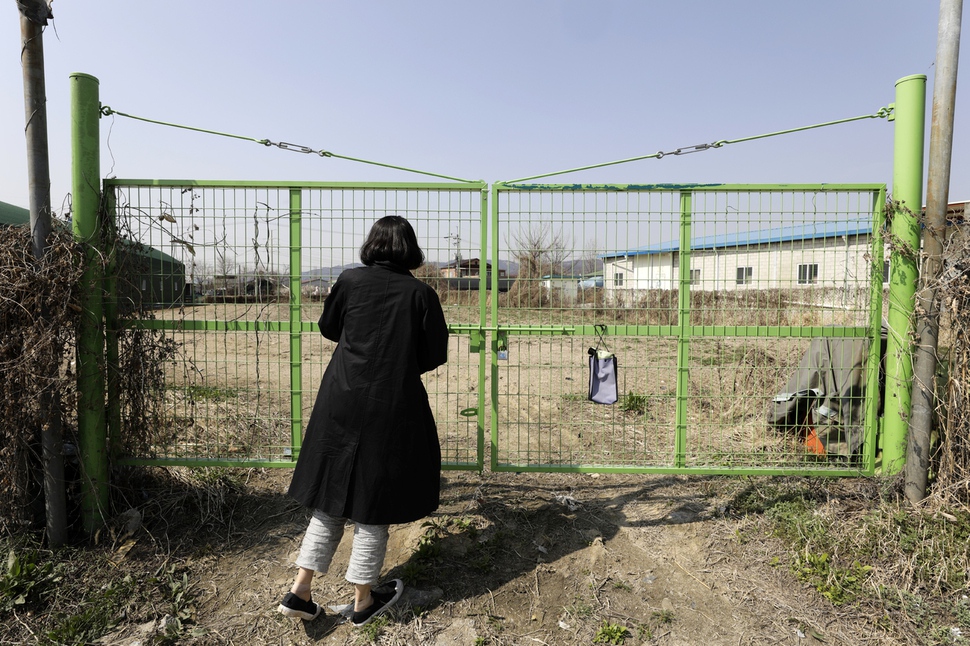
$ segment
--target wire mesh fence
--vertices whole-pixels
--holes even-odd
[[[481,328],[478,286],[452,284],[447,267],[457,257],[481,257],[481,187],[477,185],[252,185],[115,181],[111,188],[123,246],[133,250],[118,262],[120,298],[149,300],[156,312],[153,320],[127,322],[119,342],[146,329],[162,332],[176,350],[153,401],[153,432],[121,428],[127,460],[189,464],[231,464],[292,465],[322,376],[334,346],[321,336],[316,325],[331,285],[343,269],[359,265],[358,250],[372,222],[387,214],[404,215],[412,222],[429,262],[422,277],[438,287],[451,329],[450,362],[424,378],[438,423],[445,463],[454,468],[479,468],[480,454],[477,416],[460,412],[480,407],[481,344],[472,348],[469,331]],[[124,391],[117,393],[125,412]]]
[[[881,307],[882,249],[879,220],[885,197],[880,186],[682,186],[500,185],[493,187],[493,264],[513,266],[518,278],[492,308],[499,348],[493,371],[492,467],[499,470],[768,471],[821,471],[866,469],[875,443],[878,355],[870,354],[868,340],[878,339]],[[827,365],[831,372],[853,374],[851,391],[824,390],[818,367],[803,361],[815,338],[862,339],[864,354],[832,354]],[[589,354],[616,356],[616,403],[605,407],[589,400]],[[838,411],[833,440],[815,428],[818,409]],[[814,391],[795,397],[785,389],[801,382]],[[779,419],[774,411],[788,406],[792,413]],[[794,405],[775,401],[791,395]]]
[[[857,473],[871,468],[875,442],[879,328],[882,270],[881,213],[885,196],[883,186],[757,186],[683,187],[520,185],[469,183],[386,184],[181,182],[109,180],[120,235],[117,297],[153,303],[155,319],[124,323],[119,343],[151,330],[171,342],[173,354],[153,400],[151,432],[129,427],[124,389],[114,392],[120,411],[114,432],[127,462],[291,466],[333,345],[315,327],[329,289],[342,270],[359,263],[357,252],[372,222],[385,215],[403,215],[412,223],[428,260],[415,274],[436,288],[452,333],[448,364],[425,376],[447,467],[506,470],[728,471]],[[854,390],[775,401],[803,376],[809,391],[822,383],[807,355],[819,339],[861,339],[863,351],[829,352],[829,370],[855,374]],[[589,401],[589,349],[618,358],[617,402],[605,406]]]

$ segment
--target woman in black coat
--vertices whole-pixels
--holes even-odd
[[[314,511],[296,563],[300,569],[290,592],[279,606],[280,613],[312,620],[322,609],[311,600],[310,585],[314,572],[327,572],[347,518],[355,522],[354,545],[346,579],[355,585],[354,625],[364,625],[398,600],[404,585],[396,579],[388,591],[372,590],[383,565],[389,524],[415,521],[435,511],[439,502],[441,455],[435,422],[420,375],[447,361],[448,332],[436,291],[409,273],[425,260],[411,225],[401,216],[385,216],[374,224],[359,254],[365,266],[341,272],[325,302],[319,325],[322,334],[337,344],[321,383],[288,493]]]

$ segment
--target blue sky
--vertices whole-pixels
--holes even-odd
[[[65,208],[70,190],[69,73],[84,72],[99,78],[102,104],[135,115],[247,136],[296,143],[349,156],[492,182],[872,113],[894,101],[894,81],[910,74],[927,74],[927,121],[929,125],[939,2],[919,0],[782,2],[518,1],[469,2],[335,1],[299,2],[63,2],[54,2],[55,21],[44,33],[53,202],[56,212]],[[551,181],[614,182],[885,182],[891,189],[893,125],[884,119],[872,119],[685,156],[637,162],[569,175]],[[423,177],[341,160],[292,153],[251,143],[161,127],[116,117],[102,119],[102,174],[128,178],[420,181]],[[1,52],[0,200],[28,205],[19,19],[14,1],[0,7],[4,46]],[[970,155],[965,114],[970,110],[970,83],[958,84],[950,200],[970,200]],[[965,44],[960,68],[968,70]]]

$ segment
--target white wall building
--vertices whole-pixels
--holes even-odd
[[[551,294],[556,292],[563,301],[575,301],[577,296],[579,287],[580,276],[564,275],[544,275],[541,280],[541,285]]]
[[[868,287],[871,258],[871,221],[849,220],[790,225],[771,229],[719,234],[693,238],[690,256],[690,283],[694,289],[714,291],[748,289],[831,288]],[[604,289],[620,293],[657,289],[678,289],[680,278],[679,240],[672,240],[635,249],[603,254]]]

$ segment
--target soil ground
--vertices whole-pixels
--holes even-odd
[[[147,516],[123,559],[135,570],[164,556],[166,566],[185,574],[194,598],[194,618],[182,629],[178,644],[304,644],[561,645],[603,643],[684,645],[825,644],[903,644],[884,632],[860,609],[836,608],[772,559],[785,554],[782,546],[761,538],[752,521],[731,513],[732,500],[747,486],[742,480],[720,477],[637,475],[444,473],[441,509],[424,521],[392,527],[383,579],[402,578],[409,583],[402,604],[371,629],[355,629],[330,610],[312,622],[288,619],[276,612],[276,605],[292,583],[294,558],[309,516],[285,495],[289,470],[251,470],[229,495],[214,501],[201,495],[181,513]],[[353,590],[343,579],[351,543],[348,530],[329,574],[315,577],[313,599],[325,605],[349,604]],[[153,643],[163,622],[122,623],[98,643],[131,646]]]

